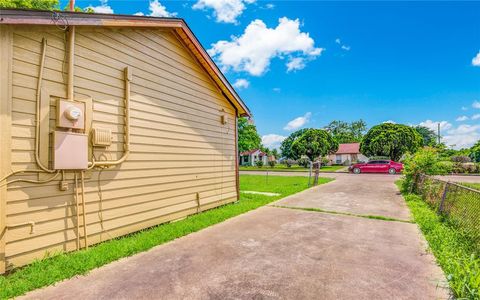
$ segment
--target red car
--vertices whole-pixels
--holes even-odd
[[[403,168],[403,164],[389,160],[373,160],[366,163],[358,163],[350,166],[349,171],[356,174],[365,173],[385,173],[394,174],[402,172]]]

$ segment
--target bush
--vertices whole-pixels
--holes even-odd
[[[329,165],[327,164],[331,161],[326,157],[324,157],[320,159],[322,167],[323,166]]]
[[[298,165],[303,167],[305,168],[309,168],[310,164],[310,159],[306,156],[301,156],[301,158],[297,160]]]
[[[480,171],[479,169],[479,165],[474,163],[470,163],[454,163],[453,165],[452,172],[457,174],[468,173],[477,173]]]
[[[282,162],[282,164],[286,165],[289,169],[292,165],[296,164],[296,161],[291,159],[284,159]]]
[[[451,161],[459,163],[467,163],[471,162],[471,158],[467,156],[459,155],[457,156],[453,156],[451,157]]]
[[[437,166],[439,170],[440,173],[443,174],[453,173],[454,163],[450,161],[439,161],[437,164]]]
[[[406,154],[404,161],[404,171],[405,179],[403,182],[405,189],[410,190],[413,186],[414,180],[420,175],[432,175],[445,174],[446,172],[439,166],[439,162],[437,153],[436,149],[429,147],[425,147],[416,152],[414,155]]]
[[[271,168],[275,167],[276,163],[276,161],[274,160],[270,160],[269,162],[268,160],[268,164]]]
[[[260,168],[264,165],[263,160],[258,160],[255,162],[256,166]]]

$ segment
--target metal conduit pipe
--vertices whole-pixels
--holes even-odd
[[[69,31],[69,46],[68,50],[69,52],[68,77],[67,92],[67,96],[68,100],[73,101],[74,101],[74,71],[75,39],[75,26],[70,26]]]
[[[84,188],[85,190],[85,183],[84,185],[85,180],[84,171],[81,171],[80,176],[81,174],[81,186],[82,206],[83,212],[82,216],[83,220],[83,224],[84,228],[83,229],[84,233],[85,249],[88,249],[88,237],[87,232],[86,213],[85,194]]]
[[[34,234],[35,233],[34,229],[35,223],[34,221],[28,221],[26,222],[21,223],[6,225],[6,227],[7,229],[12,228],[14,228],[26,226],[30,226],[30,234]]]
[[[130,95],[132,75],[129,67],[126,67],[124,70],[125,79],[124,77],[125,82],[124,113],[124,152],[121,158],[117,160],[97,161],[89,162],[89,166],[88,169],[91,169],[96,166],[101,166],[105,167],[114,166],[123,163],[127,158],[130,153]]]
[[[53,173],[57,170],[52,170],[42,164],[39,156],[40,138],[40,110],[41,90],[43,78],[44,65],[45,61],[46,51],[47,45],[47,41],[44,37],[42,40],[42,52],[39,70],[38,78],[37,82],[36,101],[36,119],[35,150],[35,159],[37,164],[43,171],[49,173]]]
[[[77,250],[80,250],[80,229],[79,210],[79,202],[78,183],[78,176],[76,171],[74,174],[75,194],[76,214],[76,232],[77,238],[76,240]]]

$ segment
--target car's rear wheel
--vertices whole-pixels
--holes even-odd
[[[354,174],[360,174],[361,172],[360,168],[354,168],[353,171]]]
[[[395,168],[390,168],[388,171],[388,173],[394,175],[392,174],[396,174],[396,172]]]

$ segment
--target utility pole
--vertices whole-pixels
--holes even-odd
[[[438,144],[440,144],[440,138],[441,140],[440,135],[440,121],[437,125],[437,132]]]

